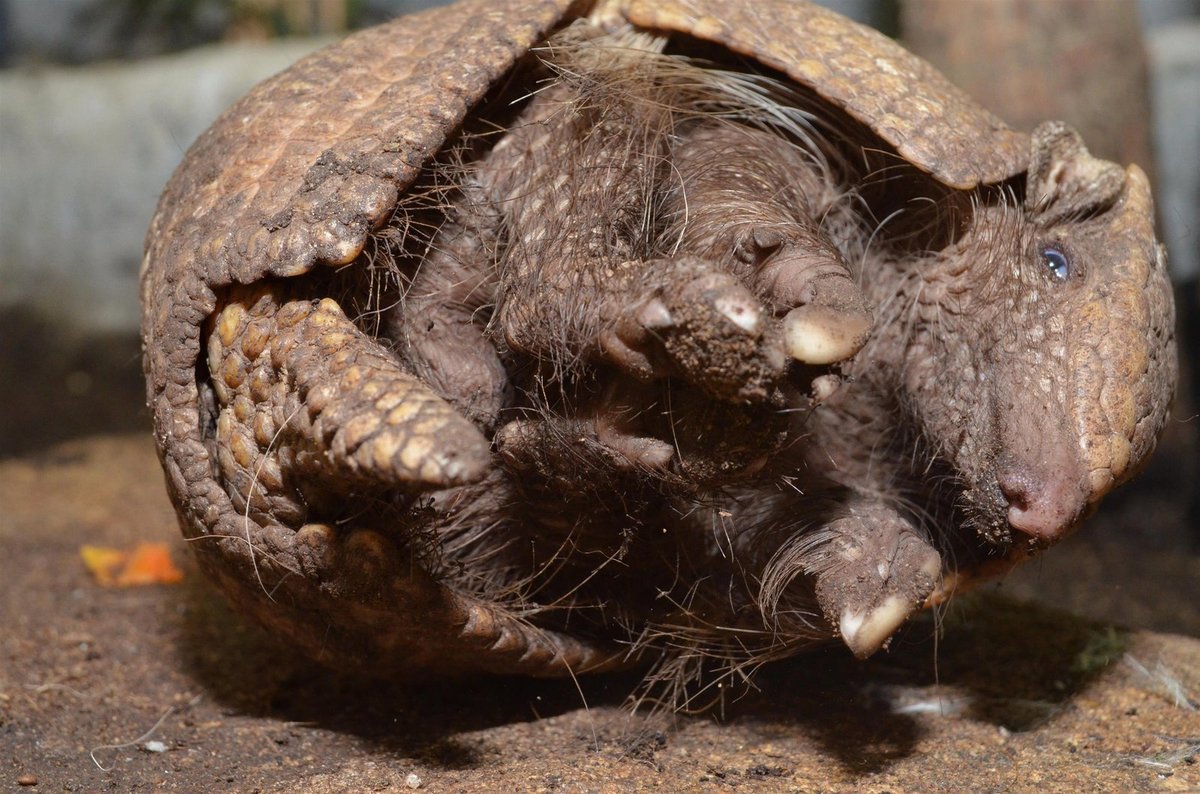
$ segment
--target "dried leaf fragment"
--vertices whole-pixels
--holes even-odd
[[[85,566],[92,574],[98,585],[105,587],[124,587],[157,584],[174,584],[182,580],[184,574],[174,565],[167,545],[160,543],[140,543],[128,551],[110,547],[86,545],[80,546],[80,556]]]

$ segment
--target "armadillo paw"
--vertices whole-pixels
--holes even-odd
[[[816,597],[822,610],[842,640],[856,657],[864,659],[879,651],[912,613],[921,607],[940,579],[942,567],[941,557],[920,532],[882,505],[874,505],[833,523],[830,529],[830,538],[817,559]]]
[[[717,399],[756,400],[764,398],[787,366],[777,325],[757,297],[732,275],[719,271],[708,263],[691,257],[674,260],[654,260],[645,264],[657,284],[652,291],[629,302],[614,324],[601,336],[601,349],[610,361],[641,380],[674,376],[697,386]]]
[[[666,442],[652,437],[638,435],[597,418],[574,419],[550,416],[544,418],[514,420],[503,426],[496,435],[497,451],[508,466],[517,470],[532,470],[569,479],[586,476],[586,472],[609,469],[621,472],[665,472],[675,454],[674,448]]]

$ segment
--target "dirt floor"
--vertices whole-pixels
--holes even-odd
[[[939,639],[931,617],[916,622],[884,655],[860,664],[838,649],[762,669],[752,692],[731,694],[714,713],[668,720],[629,716],[621,705],[634,680],[621,676],[574,682],[493,679],[443,684],[359,681],[309,664],[233,613],[196,570],[180,537],[139,407],[136,347],[40,359],[39,389],[11,389],[28,366],[0,355],[0,596],[0,790],[69,791],[562,791],[1024,792],[1200,791],[1200,560],[1186,509],[1194,484],[1192,423],[1177,422],[1163,446],[1163,459],[1136,488],[1118,495],[1080,535],[985,593],[953,604]],[[180,584],[120,589],[97,586],[79,559],[83,543],[128,547],[143,539],[167,542],[186,576]],[[98,427],[136,432],[96,434]]]

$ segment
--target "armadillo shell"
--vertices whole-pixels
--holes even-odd
[[[319,264],[349,264],[359,255],[369,235],[387,218],[401,195],[474,107],[529,49],[569,19],[567,0],[466,0],[358,33],[303,60],[258,87],[229,110],[191,147],[161,198],[148,232],[142,274],[144,363],[158,449],[185,536],[192,539],[202,565],[242,607],[317,654],[329,647],[378,671],[435,669],[440,675],[480,669],[548,675],[623,665],[620,650],[529,627],[507,615],[431,581],[412,580],[398,586],[398,601],[335,616],[320,583],[293,574],[303,566],[291,527],[251,524],[234,507],[220,483],[204,434],[197,378],[203,323],[214,312],[218,292],[228,285],[304,274]],[[1026,168],[1027,141],[975,104],[928,65],[881,35],[808,3],[764,0],[751,4],[700,0],[632,2],[607,4],[604,9],[647,29],[676,32],[721,45],[792,77],[872,129],[904,158],[952,188],[1003,181]]]

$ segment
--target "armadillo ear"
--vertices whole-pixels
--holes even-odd
[[[1114,163],[1097,158],[1090,154],[1078,133],[1063,122],[1052,121],[1041,124],[1033,132],[1025,201],[1026,208],[1044,223],[1052,223],[1073,216],[1092,214],[1106,209],[1118,199],[1124,187],[1125,177],[1123,168]]]

